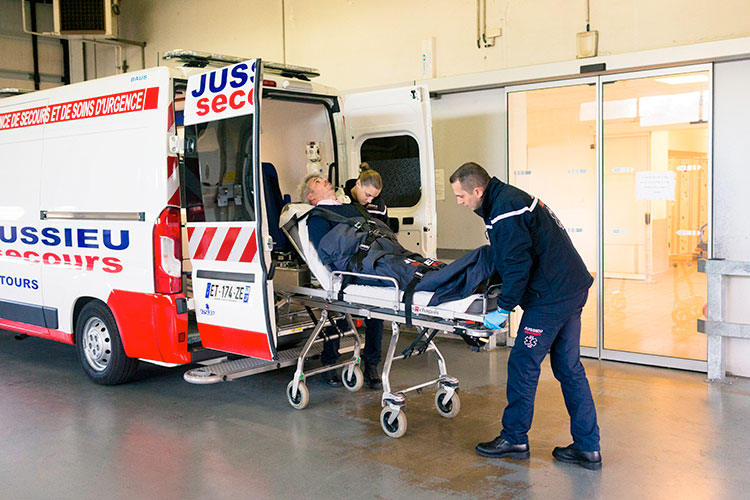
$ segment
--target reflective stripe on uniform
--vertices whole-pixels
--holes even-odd
[[[525,207],[521,209],[515,211],[509,212],[504,213],[493,218],[490,222],[490,224],[486,224],[486,229],[492,229],[495,223],[503,219],[522,214],[526,212],[530,212],[534,210],[538,202],[538,198],[534,198],[532,203],[529,207]]]

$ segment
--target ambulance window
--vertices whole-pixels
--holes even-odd
[[[244,116],[186,127],[185,132],[185,181],[188,222],[206,221],[255,221],[253,172],[252,165],[252,118]]]
[[[370,167],[379,172],[383,180],[384,186],[381,195],[386,205],[390,207],[414,207],[421,199],[421,174],[418,143],[413,137],[404,135],[367,139],[361,146],[361,161],[368,163]]]

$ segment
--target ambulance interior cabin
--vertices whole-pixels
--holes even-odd
[[[338,173],[339,157],[336,145],[335,115],[338,111],[338,97],[264,88],[260,109],[260,148],[261,176],[264,180],[263,197],[263,220],[274,242],[272,255],[274,283],[309,284],[310,274],[303,262],[298,259],[279,227],[279,214],[283,205],[290,202],[299,202],[299,186],[307,174],[316,170],[334,183],[345,174]],[[183,252],[183,282],[188,299],[193,298],[191,276],[192,268],[185,222],[215,222],[255,221],[257,216],[254,204],[253,151],[253,114],[183,127],[184,153],[182,158]],[[285,324],[310,321],[306,311],[292,311],[287,307],[282,318],[276,307],[279,348],[285,343],[281,337],[289,333],[286,343],[296,343],[300,328],[284,329]],[[178,120],[183,99],[179,96],[185,92],[184,83],[175,86]],[[191,341],[198,341],[194,318],[195,311],[191,311]]]

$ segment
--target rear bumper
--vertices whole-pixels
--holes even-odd
[[[106,302],[113,313],[119,330],[125,352],[129,357],[140,358],[168,363],[182,364],[191,362],[191,356],[187,349],[188,321],[187,311],[179,312],[177,301],[185,298],[184,294],[155,294],[113,290]]]

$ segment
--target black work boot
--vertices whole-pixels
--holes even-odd
[[[511,444],[499,436],[492,441],[478,444],[475,449],[478,455],[490,458],[504,458],[502,457],[521,459],[528,459],[530,456],[529,448],[528,444]]]
[[[324,372],[322,372],[321,376],[325,384],[331,387],[337,387],[342,385],[341,380],[336,370],[332,369]]]
[[[368,388],[375,390],[379,390],[382,389],[382,380],[378,372],[377,365],[372,365],[364,364],[364,381]]]
[[[552,453],[555,459],[562,462],[577,464],[587,469],[594,470],[599,470],[602,466],[602,462],[601,453],[598,451],[582,451],[574,448],[574,443],[566,447],[555,447]]]

